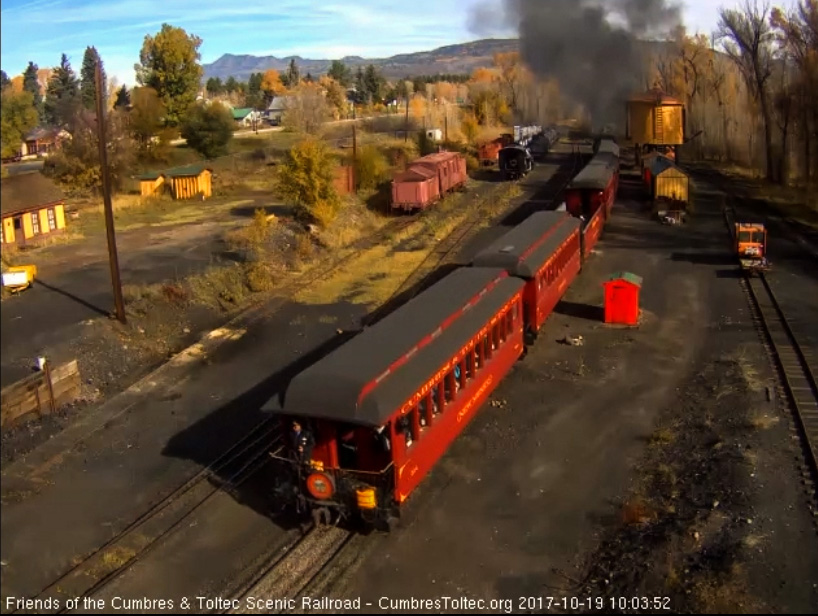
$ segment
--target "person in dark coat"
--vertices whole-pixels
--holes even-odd
[[[290,444],[293,457],[298,461],[302,463],[309,463],[315,443],[314,437],[311,432],[304,429],[298,420],[292,422],[292,429],[290,433]]]

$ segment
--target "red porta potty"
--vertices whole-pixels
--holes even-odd
[[[617,272],[609,277],[603,284],[605,290],[604,305],[604,320],[605,324],[637,325],[639,317],[639,295],[643,280],[641,277],[629,272]]]

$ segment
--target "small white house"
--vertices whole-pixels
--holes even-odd
[[[237,123],[243,127],[251,127],[260,122],[261,118],[261,113],[251,108],[234,108],[232,111],[233,118]]]
[[[442,131],[439,129],[427,129],[426,132],[426,138],[434,142],[438,142],[442,141],[443,137]]]

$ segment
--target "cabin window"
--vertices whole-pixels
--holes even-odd
[[[470,349],[466,352],[465,365],[465,371],[467,379],[474,379],[475,375],[475,364],[478,359],[476,349]]]
[[[444,390],[445,402],[447,403],[451,402],[454,398],[455,384],[454,373],[455,372],[451,371],[446,374],[444,381],[445,385]]]
[[[418,407],[418,419],[421,430],[427,427],[431,424],[431,406],[430,402],[431,398],[431,394],[427,393],[419,402]]]
[[[459,377],[458,384],[460,388],[465,388],[466,384],[467,371],[466,368],[466,362],[464,358],[458,363]]]
[[[353,469],[358,468],[358,446],[355,425],[341,424],[337,428],[337,442],[338,462],[341,468]]]
[[[32,225],[32,231],[34,235],[40,234],[39,214],[38,212],[34,212],[30,214]]]
[[[514,314],[516,309],[515,305],[506,315],[506,328],[509,336],[513,331]]]
[[[482,368],[484,364],[483,345],[482,340],[476,344],[474,351],[475,361],[475,366],[476,370]]]
[[[433,414],[436,415],[440,413],[443,408],[443,383],[439,382],[434,386],[432,394],[432,406]]]
[[[483,340],[483,358],[487,363],[491,359],[492,355],[492,346],[489,340],[489,335],[486,335]]]
[[[492,347],[492,351],[496,350],[500,344],[499,332],[498,327],[496,324],[492,328],[491,337]]]
[[[414,425],[417,411],[414,407],[410,412],[402,416],[397,423],[397,432],[404,437],[405,445],[408,450],[415,442]]]
[[[55,212],[53,208],[49,208],[47,211],[47,215],[49,228],[50,231],[54,231],[57,227],[56,222]]]
[[[741,242],[751,242],[752,240],[752,233],[748,231],[740,231],[738,235],[738,241]]]

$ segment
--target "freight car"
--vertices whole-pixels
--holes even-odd
[[[477,256],[469,267],[461,267],[294,378],[283,396],[272,399],[263,410],[278,413],[285,443],[270,453],[275,467],[274,497],[280,505],[312,517],[317,523],[356,519],[387,530],[399,519],[401,507],[531,343],[581,268],[588,229],[566,211],[535,213]]]
[[[518,179],[528,174],[533,167],[533,158],[530,151],[526,148],[518,144],[513,144],[502,149],[499,153],[499,167],[503,180],[509,180]]]
[[[412,211],[425,209],[449,193],[462,188],[468,179],[465,159],[460,153],[444,151],[428,155],[417,159],[410,164],[405,172],[400,173],[393,177],[391,208],[407,211]]]

